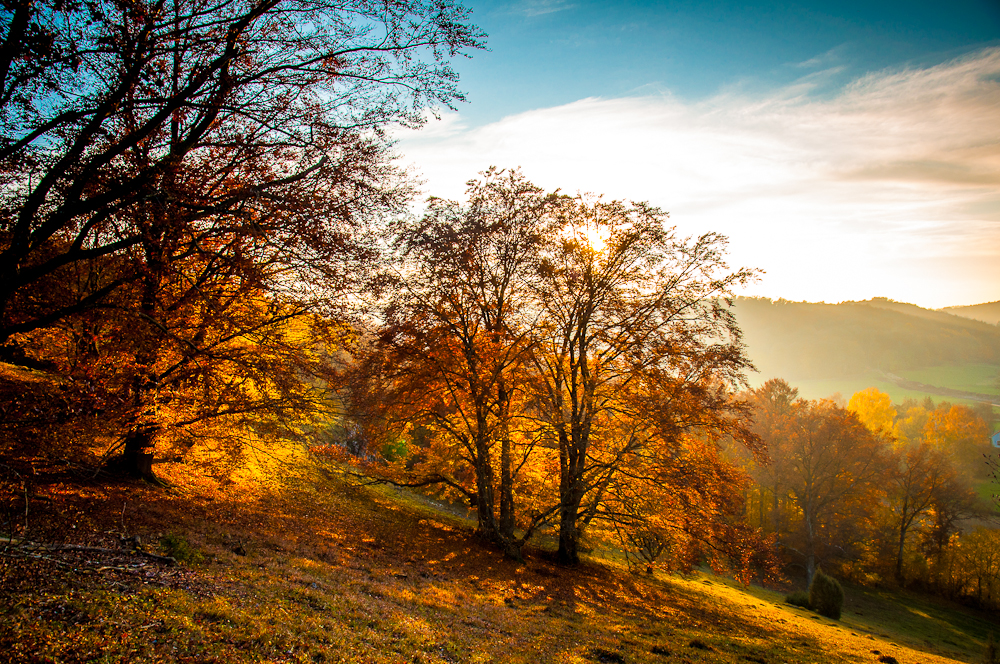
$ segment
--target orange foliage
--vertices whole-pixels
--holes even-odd
[[[669,546],[668,566],[685,567],[702,558],[739,568],[768,548],[759,535],[739,524],[742,476],[718,455],[718,439],[729,435],[757,452],[756,438],[739,423],[744,407],[730,396],[748,366],[734,320],[720,299],[754,275],[749,269],[729,272],[722,261],[724,239],[713,234],[692,240],[677,238],[659,210],[640,204],[594,202],[545,194],[516,173],[491,170],[470,184],[468,205],[434,199],[423,221],[397,227],[398,262],[379,334],[354,377],[353,413],[375,439],[364,453],[407,448],[403,455],[383,454],[385,464],[375,470],[380,478],[409,486],[439,485],[476,505],[480,531],[514,556],[539,526],[558,527],[561,558],[576,563],[581,534],[617,534],[622,545],[659,541],[653,561]]]

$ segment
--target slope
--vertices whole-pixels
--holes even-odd
[[[0,562],[0,649],[10,661],[388,662],[663,662],[672,657],[687,662],[863,662],[879,652],[903,662],[974,661],[992,627],[985,615],[937,602],[912,602],[851,589],[843,620],[836,623],[783,603],[779,592],[740,587],[712,575],[672,576],[634,575],[608,561],[592,560],[573,570],[556,566],[545,551],[531,550],[524,562],[506,560],[476,539],[469,526],[407,492],[349,484],[320,470],[288,477],[279,484],[231,486],[191,481],[191,468],[167,463],[161,474],[189,488],[167,492],[136,484],[96,485],[58,467],[39,467],[29,498],[28,536],[7,544]],[[139,541],[182,560],[176,567],[138,556],[119,546],[122,540]],[[74,543],[89,549],[26,549],[22,540]]]

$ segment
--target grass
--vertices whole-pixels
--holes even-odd
[[[904,378],[926,384],[986,395],[1000,395],[1000,388],[997,383],[1000,372],[1000,366],[988,364],[964,364],[929,367],[900,373]]]
[[[26,558],[8,550],[0,560],[0,649],[6,661],[93,662],[490,662],[535,663],[636,662],[871,662],[879,651],[903,662],[976,661],[995,622],[989,616],[919,596],[848,587],[843,620],[836,622],[784,603],[784,592],[739,584],[704,572],[687,575],[633,575],[617,560],[592,559],[573,569],[559,567],[545,550],[529,550],[523,563],[506,559],[476,538],[464,511],[392,487],[354,487],[334,477],[306,473],[266,486],[185,482],[183,466],[165,463],[162,471],[178,487],[168,492],[138,484],[94,484],[40,468],[27,538],[39,541],[69,541],[113,551],[122,535],[137,537],[160,553],[184,551],[187,562],[172,568],[128,553],[50,552]]]
[[[945,397],[924,392],[902,388],[879,377],[875,373],[861,377],[838,379],[822,379],[796,380],[790,381],[791,385],[799,389],[799,396],[808,399],[830,398],[838,393],[846,403],[854,393],[870,387],[875,387],[879,390],[889,395],[894,403],[899,403],[908,397],[920,401],[929,396],[936,402],[947,400],[953,403],[962,403],[970,406],[973,402],[951,397]]]
[[[928,396],[936,403],[944,401],[973,407],[977,402],[956,396],[947,396],[898,386],[873,373],[864,376],[838,379],[791,380],[790,385],[798,388],[800,397],[810,399],[829,398],[839,393],[846,403],[854,393],[873,386],[890,396],[894,404],[908,398],[922,401]],[[995,395],[1000,393],[990,382],[995,380],[1000,368],[992,365],[975,364],[971,365],[934,367],[900,373],[903,378],[929,385],[988,395]]]
[[[987,479],[974,482],[972,486],[980,500],[981,505],[985,505],[992,506],[992,512],[995,514],[1000,514],[1000,507],[994,497],[995,495],[1000,494],[1000,487],[997,482],[992,479]]]
[[[915,651],[925,650],[961,661],[977,661],[988,640],[990,632],[997,630],[997,617],[963,608],[947,601],[903,590],[878,590],[842,583],[845,591],[844,611],[838,624],[843,630],[864,636],[865,640],[887,643],[893,647]],[[752,594],[767,599],[775,598],[775,594],[769,591],[751,588]],[[810,615],[809,610],[789,607],[794,612],[801,615]],[[813,621],[831,623],[828,619],[821,619],[811,614]]]

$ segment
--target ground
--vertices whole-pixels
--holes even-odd
[[[169,463],[161,468],[173,488],[87,476],[79,468],[37,467],[28,488],[28,514],[15,482],[7,482],[5,526],[15,531],[0,548],[0,660],[19,662],[526,662],[768,662],[917,662],[976,661],[996,617],[924,598],[850,588],[843,620],[833,621],[783,603],[782,592],[740,585],[702,571],[691,575],[635,574],[613,560],[592,559],[575,568],[559,567],[545,550],[528,550],[524,561],[510,560],[476,538],[467,522],[417,496],[383,487],[361,487],[321,469],[257,484],[216,483]],[[178,559],[176,566],[135,552],[136,543],[145,551]],[[87,549],[58,549],[63,543]]]

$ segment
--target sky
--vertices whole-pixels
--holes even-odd
[[[487,33],[487,49],[454,63],[468,100],[416,131],[401,130],[396,134],[401,161],[422,180],[424,194],[461,200],[466,182],[487,167],[520,168],[526,177],[546,189],[649,202],[667,211],[680,236],[719,232],[729,237],[729,264],[762,269],[762,278],[740,294],[800,301],[836,302],[884,297],[932,308],[1000,301],[1000,0],[880,2],[592,2],[588,0],[519,0],[515,2],[468,0],[473,22]]]

